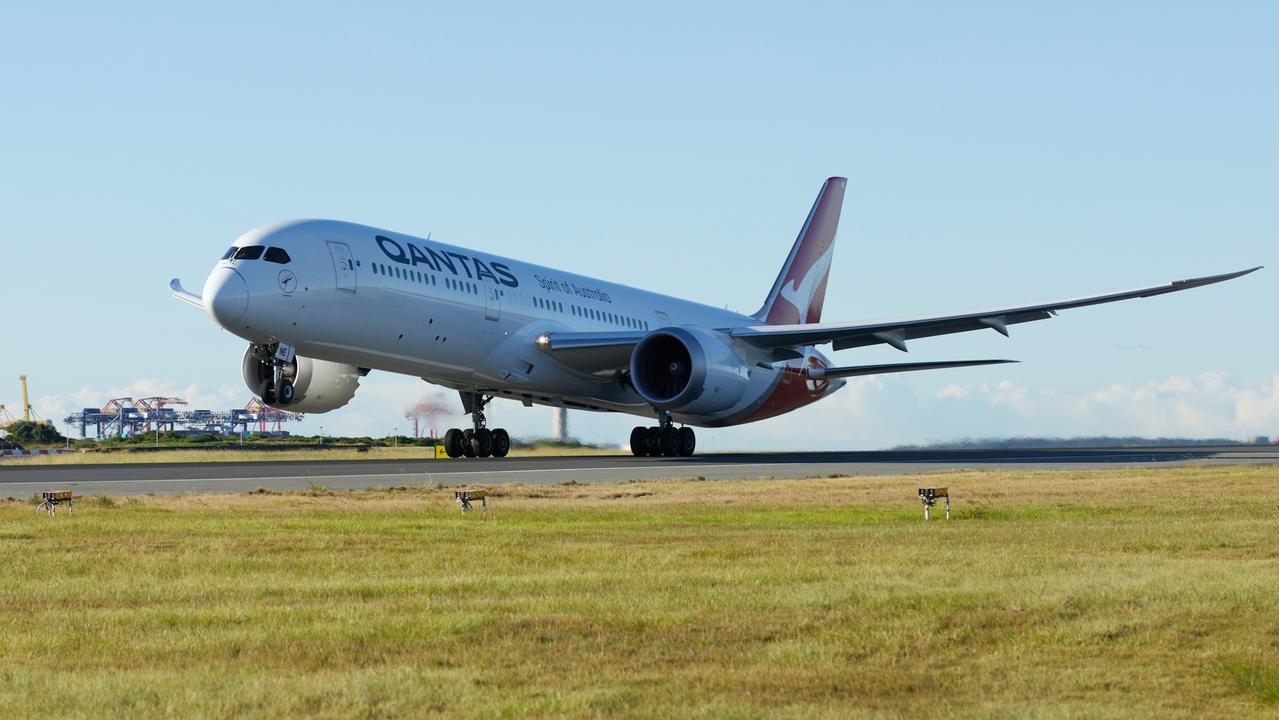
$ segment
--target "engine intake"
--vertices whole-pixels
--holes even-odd
[[[729,409],[741,399],[749,383],[749,370],[725,338],[717,333],[696,327],[669,327],[654,331],[642,339],[633,350],[630,362],[631,382],[640,396],[658,409],[700,414],[707,414]]]
[[[264,403],[276,408],[301,413],[324,413],[346,405],[353,397],[359,385],[360,375],[357,366],[300,356],[296,356],[292,362],[284,368],[284,377],[293,383],[294,400],[286,405],[276,402]],[[261,398],[264,383],[273,380],[274,368],[254,346],[250,346],[243,357],[242,368],[244,379],[251,392]]]

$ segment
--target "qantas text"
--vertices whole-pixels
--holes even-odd
[[[511,288],[519,287],[519,281],[511,272],[508,266],[500,263],[486,263],[478,258],[448,251],[439,252],[427,246],[419,247],[415,244],[406,242],[402,243],[378,234],[375,239],[379,247],[391,261],[411,266],[424,265],[439,273],[443,267],[455,275],[459,275],[458,266],[460,265],[467,278],[479,280],[486,278]]]

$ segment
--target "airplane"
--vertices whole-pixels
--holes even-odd
[[[1119,292],[980,310],[861,322],[822,322],[823,307],[847,180],[836,176],[826,180],[759,311],[749,315],[440,242],[352,223],[324,220],[295,220],[259,227],[240,236],[215,265],[198,295],[185,289],[176,277],[169,286],[177,298],[204,309],[220,327],[250,342],[241,362],[245,384],[268,406],[304,413],[324,413],[347,405],[371,369],[409,375],[457,391],[473,427],[449,429],[442,441],[449,457],[506,457],[511,445],[506,429],[488,429],[484,409],[496,397],[557,407],[655,417],[657,423],[633,428],[629,449],[637,456],[691,456],[697,445],[693,427],[728,427],[778,416],[828,397],[855,376],[1013,363],[1004,359],[942,361],[836,366],[816,347],[829,344],[835,351],[881,344],[905,351],[913,340],[984,329],[1008,336],[1011,325],[1050,318],[1062,310],[1177,292],[1241,277],[1260,267]]]

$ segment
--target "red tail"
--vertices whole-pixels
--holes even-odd
[[[815,323],[820,321],[831,261],[833,257],[835,236],[840,216],[847,179],[833,176],[825,182],[764,304],[753,316],[766,324],[794,324]]]

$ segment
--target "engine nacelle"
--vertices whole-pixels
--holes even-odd
[[[354,365],[296,356],[293,362],[283,368],[283,375],[294,384],[294,400],[286,405],[275,402],[266,404],[279,409],[302,413],[324,413],[346,405],[353,397],[358,388],[360,376],[358,368]],[[261,398],[264,382],[272,380],[274,371],[271,364],[264,361],[251,345],[243,357],[242,368],[244,379],[251,392]]]
[[[642,339],[633,350],[630,362],[631,381],[638,394],[658,409],[693,414],[711,414],[729,409],[742,398],[750,381],[748,367],[733,349],[729,341],[718,333],[697,327],[668,327],[654,331]]]

